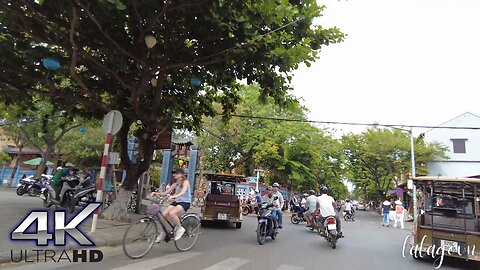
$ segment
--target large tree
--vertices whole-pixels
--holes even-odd
[[[129,0],[15,1],[2,0],[0,6],[0,96],[8,103],[31,99],[33,95],[41,96],[69,112],[101,118],[108,110],[117,109],[123,114],[123,126],[119,133],[122,165],[127,172],[124,188],[131,190],[136,185],[138,177],[150,166],[158,132],[175,128],[198,129],[203,116],[215,114],[212,103],[219,102],[227,118],[239,101],[239,80],[258,83],[262,90],[261,97],[270,96],[279,104],[284,102],[293,70],[303,63],[314,61],[323,46],[342,41],[344,35],[336,28],[326,28],[314,23],[324,9],[313,0],[202,0],[196,1],[174,0]],[[136,131],[142,156],[135,165],[128,160],[127,138],[130,127],[136,121],[140,128]],[[56,57],[61,65],[57,71],[48,71],[41,66],[43,57]]]
[[[46,168],[47,161],[56,161],[59,159],[57,146],[66,134],[73,129],[81,126],[81,119],[76,119],[67,115],[65,111],[60,111],[49,103],[38,100],[34,100],[34,104],[28,107],[17,105],[12,105],[7,108],[3,105],[0,106],[0,118],[9,124],[4,126],[4,130],[7,136],[13,140],[21,152],[22,148],[27,145],[36,149],[40,152],[42,159],[36,171],[36,176],[40,176]]]
[[[234,172],[252,176],[254,167],[262,167],[264,170],[262,178],[270,182],[279,182],[289,187],[299,190],[318,189],[319,185],[325,184],[329,185],[336,196],[345,196],[347,191],[341,180],[343,176],[341,166],[344,159],[340,143],[332,138],[327,131],[319,129],[301,120],[306,120],[306,109],[300,106],[298,102],[291,100],[288,106],[281,108],[275,105],[273,99],[268,98],[262,102],[258,100],[261,92],[258,86],[245,86],[241,96],[241,101],[236,110],[237,117],[233,117],[228,123],[221,123],[219,116],[205,120],[204,132],[200,138],[200,146],[202,150],[206,169],[217,172]],[[279,121],[270,118],[299,120],[301,121]]]
[[[355,186],[358,191],[368,196],[380,196],[400,183],[411,170],[410,136],[408,132],[396,129],[371,128],[360,134],[350,134],[343,136],[342,142],[348,162],[346,167],[349,179]],[[438,157],[445,157],[446,146],[435,143],[425,143],[421,136],[414,140],[415,160],[416,171],[417,175],[425,175],[427,172],[426,163]]]

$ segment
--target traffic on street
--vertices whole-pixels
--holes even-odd
[[[290,221],[291,213],[285,210],[283,226],[275,240],[270,240],[262,246],[258,244],[256,235],[257,219],[254,214],[244,217],[244,224],[241,229],[236,229],[234,225],[224,223],[212,224],[202,228],[195,246],[189,252],[179,252],[173,243],[163,243],[155,244],[150,252],[141,259],[133,260],[126,256],[121,245],[96,247],[103,251],[103,261],[90,264],[97,269],[103,270],[112,269],[180,269],[270,269],[293,270],[326,268],[345,269],[382,269],[387,263],[390,269],[433,269],[434,259],[414,259],[403,246],[404,238],[411,234],[412,224],[407,222],[405,229],[381,226],[381,217],[374,211],[357,211],[355,221],[342,222],[345,237],[339,240],[336,249],[332,249],[328,242],[318,235],[318,233],[307,228],[305,223],[294,224]],[[15,219],[33,209],[41,207],[40,198],[18,197],[13,190],[0,190],[0,200],[2,204],[8,204],[12,207],[1,208],[0,213],[3,217],[9,217],[10,222],[2,222],[0,226],[3,236],[16,224]],[[85,269],[85,264],[62,261],[57,262],[37,263],[33,264],[5,262],[0,265],[0,269]],[[440,269],[475,269],[472,262],[465,262],[458,259],[446,258]],[[2,250],[12,249],[12,242],[2,242]],[[121,234],[129,227],[125,223],[114,231]],[[113,237],[120,238],[124,235],[117,235]]]

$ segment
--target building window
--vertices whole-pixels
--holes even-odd
[[[451,139],[451,140],[453,144],[453,152],[456,153],[466,153],[466,143],[465,143],[467,139]]]

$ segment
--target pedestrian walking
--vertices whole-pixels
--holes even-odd
[[[390,223],[390,215],[391,205],[392,205],[388,199],[386,198],[384,202],[382,204],[381,209],[383,218],[382,221],[382,226],[386,226],[389,227]]]
[[[395,208],[395,222],[393,227],[396,228],[398,223],[400,223],[401,229],[404,229],[404,215],[405,209],[400,200],[397,200],[395,203],[396,207]]]

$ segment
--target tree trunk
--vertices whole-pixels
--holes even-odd
[[[19,147],[19,153],[18,151],[17,157],[15,161],[14,167],[11,174],[10,178],[11,178],[13,184],[13,180],[17,171],[20,160],[22,154],[23,146],[19,146],[17,145],[18,149]]]
[[[35,173],[35,177],[40,177],[45,169],[49,158],[51,158],[54,150],[54,146],[50,145],[47,145],[47,149],[46,150],[42,155],[42,160],[37,168]]]
[[[132,220],[131,219],[127,210],[127,205],[129,201],[132,194],[132,190],[126,190],[122,188],[121,188],[117,194],[115,201],[101,214],[101,217],[108,220],[117,220],[122,221],[129,222]]]

